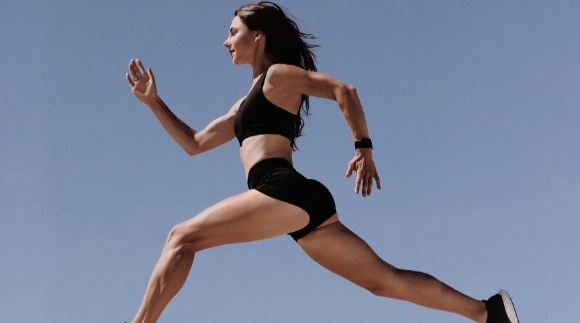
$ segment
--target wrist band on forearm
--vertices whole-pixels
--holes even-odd
[[[355,142],[355,149],[364,148],[368,148],[372,149],[373,148],[371,139],[369,138],[364,138],[364,137],[356,141]]]

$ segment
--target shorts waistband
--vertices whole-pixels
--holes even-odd
[[[248,173],[247,183],[249,189],[255,188],[262,178],[267,175],[273,170],[277,168],[285,168],[294,169],[293,165],[287,160],[283,158],[268,158],[270,159],[265,159],[258,162],[250,169]]]

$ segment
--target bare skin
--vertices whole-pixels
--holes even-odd
[[[169,301],[177,294],[185,282],[197,252],[222,245],[268,239],[301,229],[308,223],[309,219],[305,211],[298,207],[269,197],[253,189],[215,204],[192,218],[174,227],[171,231],[148,284],[143,301],[133,322],[156,322]],[[315,261],[329,270],[377,295],[409,301],[423,306],[459,314],[478,322],[485,322],[486,312],[484,303],[464,295],[427,274],[399,269],[385,262],[360,238],[343,225],[336,213],[317,229],[298,241],[301,248]],[[249,29],[235,16],[224,46],[229,50],[235,65],[249,64],[253,71],[253,85],[262,73],[268,70],[263,90],[269,101],[293,113],[298,113],[301,93],[336,101],[347,121],[354,139],[369,136],[364,113],[355,89],[327,75],[306,71],[297,67],[273,63],[264,50],[266,38],[264,34]],[[170,136],[190,155],[195,155],[212,149],[234,139],[233,122],[243,98],[237,101],[226,114],[218,118],[199,131],[190,127],[174,115],[157,94],[157,88],[152,70],[145,68],[139,60],[131,60],[127,80],[134,95],[149,107]],[[269,158],[283,158],[292,162],[292,151],[289,139],[276,135],[259,135],[245,139],[240,149],[240,156],[246,172],[259,161]],[[355,193],[368,196],[372,193],[374,182],[380,190],[380,181],[373,159],[371,149],[358,149],[347,167],[346,178],[356,172]]]

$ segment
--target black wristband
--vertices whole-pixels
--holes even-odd
[[[364,138],[364,137],[355,142],[355,149],[364,148],[368,148],[372,149],[373,148],[371,139],[369,138]]]

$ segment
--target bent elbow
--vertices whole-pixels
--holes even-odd
[[[187,147],[183,149],[187,154],[189,156],[195,156],[201,153],[202,151],[200,149],[196,149],[192,147]]]
[[[348,94],[352,96],[356,96],[357,94],[357,90],[355,86],[350,85],[346,85],[346,90]]]
[[[351,97],[355,97],[358,95],[357,92],[356,87],[343,83],[336,89],[335,93],[335,97],[336,101],[340,101]]]
[[[203,152],[200,146],[198,145],[190,144],[186,144],[188,145],[182,145],[182,147],[185,152],[189,156],[194,156],[199,154]]]

